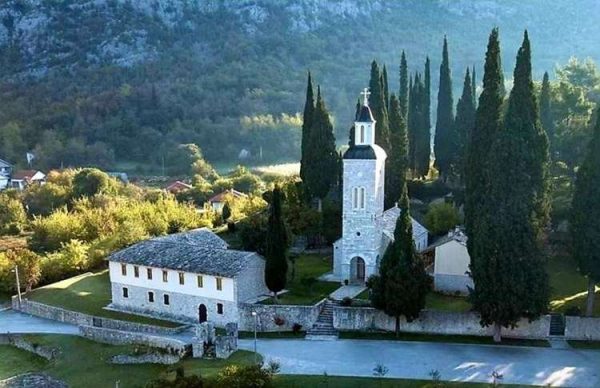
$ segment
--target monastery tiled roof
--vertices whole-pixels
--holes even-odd
[[[401,213],[401,208],[395,206],[383,212],[383,228],[384,232],[392,239],[394,234],[395,229],[397,220]],[[411,221],[413,230],[413,236],[415,237],[423,235],[428,233],[427,229],[417,221],[411,217]]]
[[[257,253],[229,249],[226,242],[210,230],[204,228],[155,238],[140,242],[110,255],[107,260],[118,262],[159,268],[163,268],[210,275],[228,277],[234,277],[248,265]]]

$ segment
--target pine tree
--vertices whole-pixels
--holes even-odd
[[[588,278],[588,288],[586,308],[586,316],[591,316],[593,312],[595,292],[595,286],[600,280],[600,196],[598,190],[600,183],[600,108],[596,116],[596,123],[593,136],[590,142],[587,154],[582,164],[578,169],[572,203],[571,226],[571,232],[573,244],[573,255],[577,262],[580,273]]]
[[[278,292],[284,289],[287,281],[287,271],[288,267],[287,256],[287,248],[288,242],[285,225],[282,212],[282,206],[283,196],[280,188],[276,186],[272,193],[269,211],[268,227],[266,237],[265,260],[265,283],[269,289],[274,295],[275,303],[278,299]]]
[[[393,93],[390,99],[390,128],[392,151],[388,158],[388,162],[389,168],[386,172],[385,201],[385,209],[393,206],[400,198],[405,183],[408,166],[408,140],[406,124],[400,110],[399,101]]]
[[[382,83],[384,98],[384,104],[389,117],[389,107],[390,99],[388,82],[388,78],[386,66],[384,63],[382,74]]]
[[[369,100],[369,104],[374,117],[377,123],[377,130],[375,134],[375,143],[383,148],[388,153],[390,152],[389,129],[389,125],[385,99],[384,85],[382,83],[382,76],[376,61],[373,61],[371,68],[371,76],[369,84],[371,94]]]
[[[371,289],[371,299],[374,307],[383,311],[388,315],[396,318],[396,335],[399,335],[400,316],[405,316],[407,321],[411,322],[418,317],[425,304],[426,296],[431,286],[431,281],[425,270],[423,261],[417,252],[412,237],[412,227],[406,183],[402,191],[400,206],[401,213],[397,220],[394,235],[394,240],[387,249],[382,259],[379,274],[369,278],[368,285]]]
[[[552,139],[554,135],[554,122],[552,117],[551,98],[551,89],[548,72],[545,72],[543,78],[540,96],[540,117],[542,126],[546,132],[549,139]]]
[[[412,175],[416,175],[415,142],[416,137],[415,132],[416,128],[415,123],[415,113],[416,109],[414,103],[415,92],[413,80],[413,76],[411,74],[409,81],[409,87],[408,108],[407,115],[406,119],[408,132],[409,146],[408,158],[409,162],[409,168],[412,174]]]
[[[435,165],[438,170],[443,181],[447,180],[451,173],[452,158],[456,156],[457,150],[453,148],[454,140],[451,135],[452,128],[454,123],[452,87],[447,40],[444,36],[442,62],[440,66],[440,73],[437,112],[434,147],[435,159]]]
[[[399,78],[400,80],[399,97],[400,108],[401,114],[405,121],[407,121],[408,108],[409,88],[409,82],[408,69],[406,57],[404,51],[402,51],[400,65]]]
[[[462,94],[457,104],[456,116],[451,135],[453,143],[452,149],[457,150],[453,154],[451,160],[451,175],[458,178],[462,181],[464,177],[464,172],[466,161],[466,152],[467,143],[475,122],[475,108],[473,104],[472,87],[471,79],[468,67],[467,68],[464,81]]]
[[[413,106],[414,111],[412,120],[414,136],[414,175],[420,178],[424,178],[428,173],[429,169],[431,148],[430,147],[430,115],[429,109],[430,105],[428,100],[429,94],[426,89],[426,83],[424,84],[420,74],[416,74],[413,87],[415,95],[410,99],[414,99]],[[410,120],[410,111],[409,118]]]
[[[305,181],[306,175],[307,162],[310,154],[307,144],[310,138],[310,130],[312,127],[312,121],[315,108],[315,104],[313,94],[313,86],[310,72],[308,72],[308,76],[305,105],[304,108],[302,129],[301,148],[301,157],[300,176],[303,182]]]
[[[337,178],[337,156],[332,124],[330,118],[320,91],[319,86],[315,111],[311,122],[310,137],[307,141],[307,148],[309,151],[305,165],[306,165],[304,182],[311,196],[318,199],[320,213],[322,200],[328,193]]]
[[[472,88],[473,106],[476,111],[477,108],[477,91],[476,93],[477,83],[475,66],[473,64],[472,71],[472,80],[471,82]]]

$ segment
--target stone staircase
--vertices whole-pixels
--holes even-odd
[[[331,300],[327,300],[320,313],[317,320],[313,326],[308,330],[305,338],[309,340],[335,340],[338,338],[338,334],[337,330],[333,327],[333,308],[337,303]]]
[[[565,332],[565,320],[563,315],[561,314],[551,314],[550,326],[549,335],[552,336],[564,336]]]

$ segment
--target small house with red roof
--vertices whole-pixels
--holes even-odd
[[[234,189],[229,189],[231,190],[226,190],[220,193],[215,195],[208,200],[208,202],[211,206],[214,211],[221,212],[228,198],[234,198],[232,199],[240,198],[244,198],[248,196],[241,192]]]
[[[167,191],[173,194],[176,194],[182,191],[184,191],[192,188],[192,186],[184,182],[178,180],[169,184],[165,189]]]
[[[36,170],[20,170],[13,173],[11,177],[10,183],[10,187],[20,190],[24,190],[28,185],[33,184],[41,184],[45,183],[46,179],[46,174],[40,171]]]

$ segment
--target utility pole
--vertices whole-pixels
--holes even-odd
[[[254,318],[254,363],[256,366],[257,362],[257,313],[256,311],[252,311],[252,315]]]
[[[15,272],[16,281],[17,289],[18,296],[19,308],[21,307],[22,297],[20,287],[20,283],[18,271],[18,265],[15,265],[15,267],[13,271]]]

